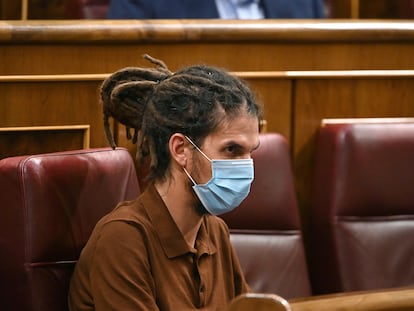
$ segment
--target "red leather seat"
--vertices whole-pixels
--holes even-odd
[[[376,119],[372,120],[331,121],[327,120],[320,128],[316,155],[313,200],[311,208],[311,266],[312,285],[316,294],[321,294],[334,292],[367,290],[414,285],[414,118],[410,121],[398,119]]]
[[[240,207],[229,213],[222,216],[229,226],[231,233],[231,238],[237,252],[248,283],[255,292],[272,293],[279,295],[287,299],[291,298],[309,296],[311,292],[303,242],[302,237],[300,220],[293,182],[289,149],[286,141],[281,135],[273,133],[260,134],[260,146],[252,155],[255,165],[255,178],[249,195]]]
[[[129,153],[124,149],[101,148],[39,155],[6,158],[0,161],[0,188],[1,196],[0,241],[0,308],[4,310],[35,311],[66,311],[67,291],[72,270],[97,220],[114,208],[119,201],[135,198],[139,192],[135,169]]]

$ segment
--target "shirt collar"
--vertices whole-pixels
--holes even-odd
[[[148,216],[160,240],[160,243],[164,251],[168,258],[174,258],[189,253],[196,253],[199,255],[206,254],[210,255],[216,253],[216,248],[210,238],[208,232],[206,224],[207,217],[204,217],[196,239],[196,244],[197,250],[188,245],[169,212],[167,207],[155,188],[153,184],[150,184],[142,196],[142,202]]]

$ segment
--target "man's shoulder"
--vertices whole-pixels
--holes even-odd
[[[123,201],[117,204],[117,205],[111,212],[106,215],[99,221],[98,225],[103,226],[112,222],[119,221],[134,224],[143,224],[147,222],[148,218],[145,213],[145,212],[140,201],[140,196],[136,199],[127,201]]]
[[[229,229],[227,225],[223,219],[217,216],[213,216],[213,215],[208,214],[204,217],[207,228],[208,228],[215,231],[222,232],[228,235]]]

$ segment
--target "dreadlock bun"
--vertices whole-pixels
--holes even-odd
[[[110,129],[109,119],[111,117],[126,126],[127,138],[131,139],[130,129],[134,129],[134,133],[132,138],[134,143],[136,143],[139,130],[141,129],[143,117],[145,112],[148,100],[152,93],[156,84],[172,75],[165,64],[162,62],[146,54],[142,56],[157,66],[154,68],[148,68],[126,67],[115,72],[106,78],[103,83],[100,90],[103,107],[105,133],[109,143],[112,148],[116,147],[113,135]]]

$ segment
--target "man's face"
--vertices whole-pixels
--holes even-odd
[[[210,159],[247,159],[251,157],[251,152],[259,146],[259,128],[257,118],[247,114],[243,114],[233,119],[226,120],[220,124],[216,131],[205,138],[200,148]],[[190,172],[197,184],[203,184],[208,182],[211,178],[211,164],[201,153],[194,149],[193,164],[192,171]]]

